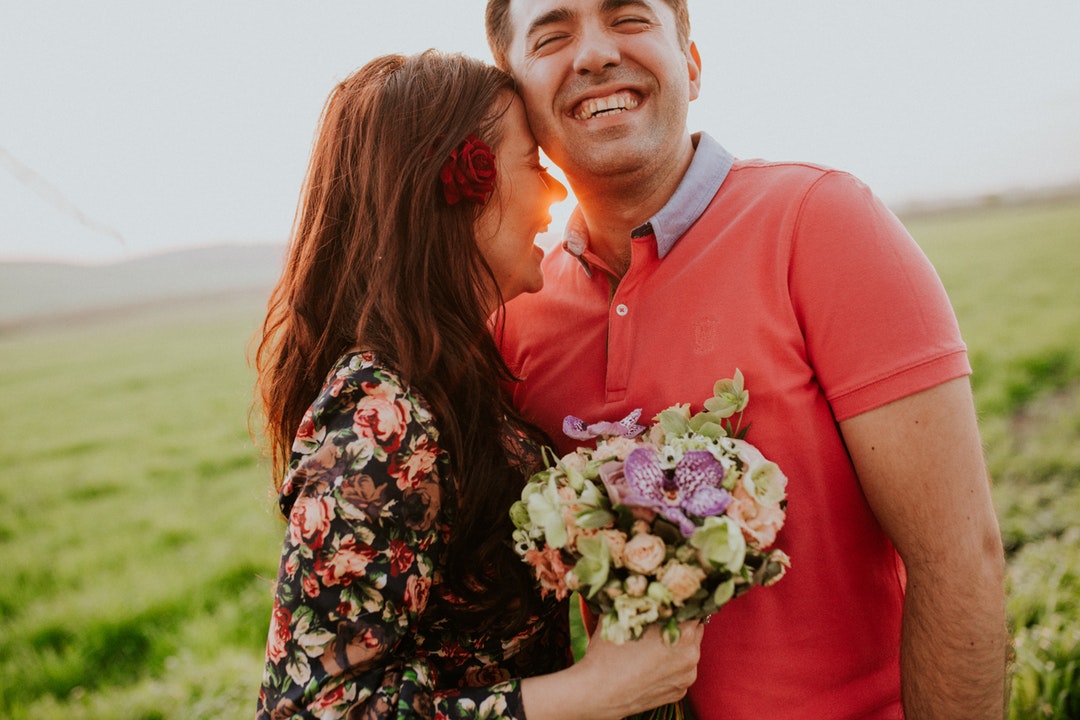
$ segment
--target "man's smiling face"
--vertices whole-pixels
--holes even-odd
[[[662,0],[510,0],[510,18],[513,34],[507,58],[525,103],[533,132],[547,155],[574,181],[581,183],[625,173],[647,172],[651,164],[669,162],[687,136],[686,119],[688,103],[697,96],[700,68],[695,49],[680,42],[673,10]]]

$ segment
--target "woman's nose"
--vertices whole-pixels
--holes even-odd
[[[565,200],[568,194],[567,188],[558,180],[547,172],[545,170],[541,176],[548,191],[548,204],[550,205]]]

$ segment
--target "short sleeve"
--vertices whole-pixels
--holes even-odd
[[[790,294],[806,341],[809,360],[838,420],[843,420],[971,372],[966,352],[950,302],[934,268],[900,222],[866,186],[847,173],[832,171],[824,174],[807,193],[800,211],[791,246]]]

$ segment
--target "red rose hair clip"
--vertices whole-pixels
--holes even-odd
[[[475,134],[470,134],[465,139],[462,145],[452,152],[441,168],[440,176],[446,201],[450,206],[465,200],[481,205],[485,204],[493,188],[496,175],[495,158],[489,146],[477,138]]]

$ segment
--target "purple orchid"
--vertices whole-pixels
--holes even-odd
[[[688,516],[707,517],[721,514],[732,500],[730,494],[720,486],[725,468],[707,451],[699,450],[687,451],[672,470],[661,468],[656,451],[650,447],[641,447],[632,451],[626,458],[624,470],[629,491],[622,501],[629,506],[637,505],[653,510],[679,527],[684,536],[689,537],[697,527]]]
[[[589,440],[602,436],[620,436],[626,438],[633,438],[641,434],[647,428],[637,423],[642,411],[639,407],[617,422],[605,421],[591,424],[587,424],[581,419],[571,415],[566,416],[563,423],[563,433],[574,440]]]

